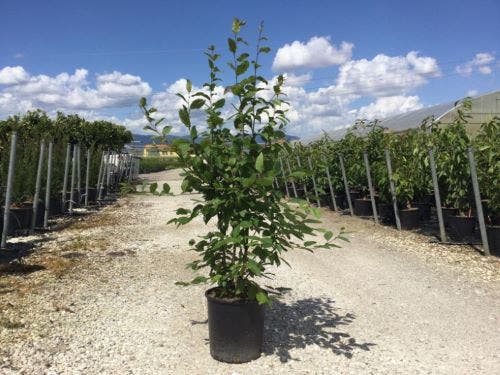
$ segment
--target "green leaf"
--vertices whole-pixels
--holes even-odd
[[[193,101],[190,106],[191,109],[198,109],[202,107],[205,104],[205,100],[200,98],[198,98]]]
[[[256,175],[254,174],[253,173],[250,177],[243,179],[242,183],[243,187],[249,187],[253,185],[255,183],[256,179]]]
[[[230,52],[235,53],[237,49],[237,45],[235,40],[231,38],[228,38],[228,47],[230,51]]]
[[[247,265],[248,269],[256,275],[258,275],[257,276],[261,274],[261,269],[259,264],[253,260],[251,259],[249,259],[247,263]]]
[[[325,240],[329,241],[333,236],[333,233],[330,231],[326,231],[324,234],[324,236]]]
[[[261,152],[256,159],[255,166],[255,168],[258,172],[262,173],[264,169],[264,156],[262,152]]]
[[[223,107],[225,103],[225,99],[223,98],[218,100],[213,104],[215,105],[213,105],[215,109],[218,109]]]
[[[162,130],[162,135],[165,137],[169,134],[172,129],[172,126],[164,126]]]
[[[182,183],[181,185],[181,189],[183,192],[187,192],[190,191],[191,187],[191,183],[189,179],[187,178],[185,178]]]
[[[262,305],[264,304],[268,304],[270,301],[268,295],[264,291],[260,290],[256,293],[255,297],[258,302],[258,303]]]
[[[155,193],[158,187],[158,183],[154,182],[156,183],[152,183],[149,187],[150,194],[151,193]]]
[[[195,126],[192,126],[190,130],[190,136],[194,141],[198,136],[197,130]]]
[[[189,115],[187,108],[184,107],[179,110],[179,117],[181,121],[184,125],[188,127],[191,126],[191,123]]]
[[[167,194],[169,193],[171,188],[170,187],[168,183],[163,183],[163,187],[162,192],[163,194]]]
[[[192,84],[191,80],[187,79],[186,82],[186,90],[189,94],[192,90]]]
[[[147,105],[147,101],[145,97],[142,97],[139,102],[139,106],[141,107],[145,107]]]
[[[248,69],[249,67],[249,63],[248,61],[244,61],[236,67],[236,73],[237,75],[241,75],[245,73]]]

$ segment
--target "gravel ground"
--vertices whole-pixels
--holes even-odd
[[[389,374],[500,374],[500,260],[483,257],[469,247],[435,245],[422,235],[376,226],[369,221],[323,211],[324,227],[335,229],[345,226],[350,232],[351,241],[340,249],[308,253],[294,250],[286,256],[293,268],[283,267],[276,270],[276,279],[269,284],[282,292],[267,312],[264,352],[260,359],[239,366],[216,362],[209,356],[204,285],[186,288],[173,285],[175,281],[189,279],[193,275],[183,266],[195,256],[186,250],[188,240],[205,230],[201,220],[176,228],[165,224],[177,208],[185,206],[196,195],[179,195],[180,180],[176,170],[145,177],[170,182],[176,195],[161,197],[138,195],[122,198],[115,204],[77,221],[64,230],[24,240],[37,240],[37,248],[20,266],[0,269],[0,374]]]

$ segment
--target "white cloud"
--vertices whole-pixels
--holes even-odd
[[[108,74],[97,74],[94,86],[89,82],[87,69],[77,69],[71,74],[65,72],[55,76],[41,75],[30,76],[22,67],[5,67],[0,72],[0,84],[7,85],[0,92],[2,99],[0,103],[0,115],[6,115],[32,108],[41,108],[50,112],[59,110],[66,111],[92,110],[108,108],[126,107],[137,103],[139,98],[150,94],[152,90],[148,83],[143,81],[140,77],[115,71]]]
[[[495,57],[492,54],[483,52],[484,53],[477,53],[472,60],[469,61],[464,64],[456,66],[456,71],[460,74],[464,76],[469,76],[476,70],[482,74],[487,75],[492,74],[492,69],[490,65],[495,61]]]
[[[310,73],[300,75],[296,75],[292,73],[284,73],[283,75],[285,79],[285,85],[288,86],[301,86],[305,85],[310,81],[312,77]]]
[[[16,66],[12,67],[8,66],[0,70],[0,85],[9,85],[16,84],[27,81],[30,75],[26,72],[22,66]]]
[[[478,69],[480,73],[485,74],[483,75],[488,75],[492,73],[492,70],[490,66],[480,66]]]
[[[290,44],[286,44],[278,50],[273,62],[272,69],[276,71],[283,71],[292,70],[300,68],[318,68],[341,64],[349,60],[352,54],[353,44],[346,42],[342,42],[339,48],[332,44],[329,37],[320,37],[314,36],[306,43],[295,41]]]
[[[289,105],[285,106],[290,123],[286,130],[291,134],[302,136],[318,134],[323,130],[329,131],[352,124],[357,117],[380,118],[423,107],[418,96],[410,96],[411,91],[427,83],[429,78],[439,76],[440,72],[436,60],[427,56],[420,56],[414,51],[404,56],[388,56],[381,54],[370,60],[365,59],[344,61],[339,68],[339,73],[335,81],[328,85],[313,89],[307,87],[313,79],[312,73],[299,74],[284,72],[285,80],[284,92]],[[173,134],[186,134],[186,128],[179,122],[178,111],[184,102],[176,95],[177,91],[186,95],[186,79],[180,79],[170,83],[161,91],[153,93],[149,84],[137,76],[116,71],[91,76],[86,69],[77,69],[72,73],[62,73],[54,76],[44,75],[30,75],[21,67],[6,67],[0,71],[5,82],[10,82],[0,87],[0,117],[40,107],[53,115],[58,110],[80,114],[91,120],[104,119],[123,124],[134,132],[142,133],[146,122],[137,105],[139,97],[148,96],[148,104],[158,109],[154,117],[165,117],[164,124],[173,125]],[[205,114],[201,111],[193,111],[193,121],[201,132],[206,128]],[[264,91],[258,94],[269,99],[273,93],[271,89],[277,77],[273,77]],[[232,94],[224,94],[224,87],[217,85],[216,92],[217,98],[225,97],[228,102],[232,99]],[[368,97],[372,103],[359,108],[354,101]],[[222,115],[228,119],[230,106]],[[193,91],[205,90],[194,85]],[[116,108],[122,108],[120,115],[116,115]]]
[[[377,55],[371,60],[364,59],[358,60],[352,60],[342,65],[339,69],[339,74],[337,80],[336,89],[338,93],[349,93],[379,97],[405,94],[414,89],[427,83],[428,77],[436,77],[440,75],[440,71],[436,60],[431,57],[424,57],[418,56],[417,52],[412,51],[405,56],[399,56],[393,57],[382,54]]]
[[[467,94],[468,97],[473,97],[477,95],[478,94],[478,90],[472,89],[468,91]]]
[[[390,96],[388,97],[381,97],[376,99],[376,101],[366,106],[361,107],[358,111],[357,117],[371,120],[372,119],[380,119],[414,110],[421,109],[423,106],[418,96]]]

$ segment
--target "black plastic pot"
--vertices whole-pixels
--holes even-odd
[[[447,217],[449,226],[454,235],[455,235],[459,238],[469,237],[469,236],[473,235],[476,222],[476,218],[473,216],[469,217],[454,215]]]
[[[304,187],[297,187],[296,185],[296,190],[298,198],[303,199],[305,199],[305,192],[303,188]]]
[[[331,199],[331,198],[330,194],[323,194],[319,196],[321,205],[321,207],[328,207],[332,206]]]
[[[351,201],[353,202],[357,199],[361,198],[361,193],[357,191],[350,191],[349,194],[350,192]]]
[[[415,207],[412,208],[402,209],[399,210],[399,219],[400,217],[401,228],[404,229],[409,230],[417,228],[419,224],[419,209]]]
[[[17,233],[15,232],[28,230],[31,226],[31,222],[33,213],[33,208],[30,204],[22,207],[11,207],[10,209],[9,222],[9,226],[8,235],[13,235]],[[4,210],[3,207],[1,212],[2,218],[4,215]]]
[[[263,306],[258,304],[255,300],[234,299],[230,300],[215,297],[215,292],[216,288],[211,288],[205,293],[208,304],[208,321],[209,331],[210,353],[213,358],[219,361],[230,363],[242,363],[251,361],[260,357],[262,348],[264,321],[264,311]]]
[[[51,197],[50,200],[49,214],[52,216],[57,215],[59,215],[63,213],[62,206],[62,202],[61,198],[57,197]]]
[[[417,208],[419,208],[419,220],[422,221],[429,221],[431,217],[431,205],[427,203],[413,203],[412,205]]]
[[[93,203],[96,202],[97,194],[97,190],[98,189],[89,187],[88,190],[88,199],[89,203]],[[86,202],[85,201],[85,189],[83,189],[82,196],[82,203]]]
[[[335,195],[335,200],[338,208],[342,210],[347,209],[348,207],[348,206],[345,194],[341,194],[339,195]],[[333,203],[332,206],[330,207],[333,211]]]
[[[393,206],[390,204],[385,203],[381,203],[379,204],[378,205],[378,212],[379,218],[382,223],[391,225],[395,223],[395,218]]]
[[[443,220],[446,227],[447,226],[449,225],[449,220],[447,219],[451,216],[454,216],[458,214],[458,210],[459,209],[455,208],[442,207]]]
[[[491,255],[499,256],[500,258],[500,225],[487,225],[486,227],[488,242],[489,247]]]
[[[373,211],[371,201],[371,199],[362,198],[360,199],[356,199],[354,202],[354,214],[358,216],[373,216]]]

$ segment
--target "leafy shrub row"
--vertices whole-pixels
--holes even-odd
[[[91,149],[90,185],[96,185],[102,150],[120,151],[125,144],[132,141],[132,134],[122,126],[117,125],[107,121],[87,121],[77,115],[66,115],[62,113],[58,113],[55,119],[50,118],[46,113],[40,110],[29,111],[23,115],[12,116],[4,120],[0,120],[0,170],[1,200],[3,205],[8,169],[11,133],[17,131],[17,141],[15,171],[13,186],[13,203],[18,204],[27,201],[32,201],[35,189],[36,172],[40,149],[40,143],[42,139],[53,142],[53,150],[51,192],[54,197],[59,196],[62,187],[63,181],[67,144],[79,144],[81,149],[81,178],[84,182],[86,149]],[[44,165],[43,176],[46,176],[46,159]]]

